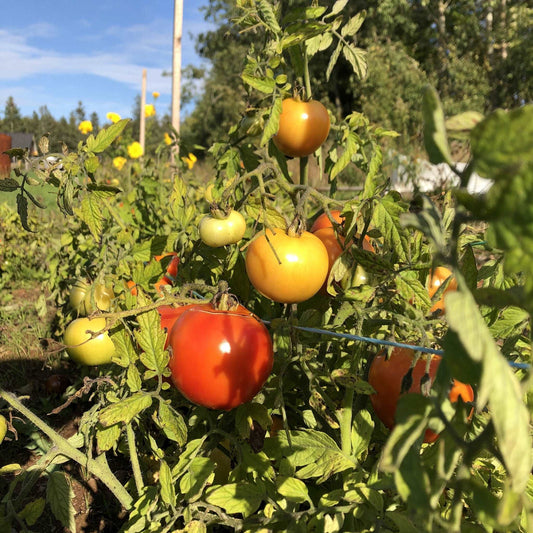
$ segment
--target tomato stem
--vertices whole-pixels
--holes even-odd
[[[115,476],[110,469],[104,453],[94,459],[83,453],[73,446],[29,409],[23,405],[21,401],[12,394],[0,388],[0,397],[3,399],[24,416],[49,438],[57,448],[58,454],[70,458],[96,477],[108,487],[124,508],[129,509],[133,503],[133,498]]]
[[[131,422],[126,425],[126,432],[130,459],[134,476],[135,483],[138,495],[140,496],[144,487],[138,456],[135,441],[135,435]]]

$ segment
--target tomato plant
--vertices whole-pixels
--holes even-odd
[[[111,308],[111,303],[115,295],[112,288],[100,283],[96,283],[92,285],[83,280],[78,280],[72,288],[69,294],[69,304],[79,315],[83,316],[88,315],[97,310],[103,311],[107,311]]]
[[[0,444],[2,443],[4,439],[7,432],[7,422],[4,416],[0,414]]]
[[[252,285],[263,295],[277,302],[286,303],[302,302],[312,297],[322,286],[327,277],[329,260],[327,249],[319,238],[308,232],[304,232],[300,235],[295,234],[291,235],[284,230],[277,228],[273,230],[267,230],[253,240],[247,250],[245,259],[246,271]]]
[[[238,211],[232,210],[226,215],[216,216],[206,216],[200,221],[199,230],[201,240],[207,245],[213,247],[218,247],[236,243],[242,239],[246,229],[246,223],[244,217]]]
[[[395,424],[395,415],[398,401],[402,392],[402,384],[404,377],[412,366],[414,358],[414,350],[405,348],[394,348],[388,359],[384,351],[375,356],[370,367],[368,381],[375,391],[370,397],[371,402],[378,417],[387,428],[392,429]],[[472,387],[454,379],[449,395],[450,401],[455,402],[460,398],[466,403],[473,402],[474,396]],[[421,381],[426,371],[426,362],[424,358],[419,358],[412,370],[412,382],[406,393],[421,394]],[[430,362],[429,373],[430,381],[434,381],[441,360],[441,356],[433,355]],[[439,435],[427,428],[424,438],[424,442],[429,443],[434,442]]]
[[[67,327],[64,334],[63,339],[67,352],[73,360],[81,364],[90,366],[110,363],[115,352],[115,347],[107,331],[103,331],[106,327],[106,319],[102,317],[90,318],[83,317],[73,320]]]
[[[214,409],[229,410],[252,400],[262,387],[270,374],[273,364],[273,350],[272,341],[266,327],[250,312],[242,306],[229,310],[216,309],[212,304],[199,304],[186,310],[175,323],[170,333],[169,344],[173,350],[169,365],[175,386],[184,396],[194,403]]]
[[[304,157],[310,155],[322,145],[328,136],[330,128],[330,121],[328,112],[323,104],[315,100],[304,101],[293,98],[283,99],[278,131],[273,138],[274,143],[283,154],[293,157]]]

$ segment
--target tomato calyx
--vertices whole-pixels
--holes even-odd
[[[214,309],[218,311],[236,311],[239,307],[239,301],[237,297],[233,294],[229,292],[229,287],[226,281],[219,281],[219,289],[217,293],[212,297],[211,303]]]
[[[300,237],[306,230],[306,224],[304,219],[301,215],[297,214],[291,223],[286,230],[286,234],[290,237]]]

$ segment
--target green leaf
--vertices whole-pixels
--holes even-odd
[[[333,181],[337,175],[338,175],[349,165],[352,160],[352,158],[357,152],[359,147],[358,140],[358,136],[353,132],[349,132],[346,137],[344,145],[345,149],[341,156],[337,160],[331,169],[329,175],[329,180]]]
[[[359,30],[365,20],[366,12],[363,11],[350,18],[346,24],[341,28],[341,34],[343,37],[350,36],[354,36]]]
[[[137,392],[141,389],[142,383],[141,377],[139,371],[135,365],[132,364],[127,367],[127,384],[131,392]]]
[[[187,442],[187,427],[181,414],[171,409],[167,404],[162,401],[160,401],[158,413],[158,423],[163,430],[167,438],[176,442],[182,447]]]
[[[113,448],[117,443],[120,436],[122,432],[122,428],[119,424],[115,424],[108,427],[99,427],[96,432],[97,445],[99,450],[103,452],[107,451]]]
[[[270,114],[264,128],[263,134],[260,141],[261,146],[265,146],[272,136],[278,132],[279,126],[279,121],[282,110],[282,99],[280,96],[276,96],[271,109]]]
[[[63,526],[73,532],[76,530],[75,519],[75,510],[72,501],[74,494],[66,475],[62,472],[58,471],[54,471],[49,474],[46,490],[46,499],[55,517],[60,521]]]
[[[244,517],[252,515],[259,507],[263,498],[263,492],[259,486],[245,482],[231,483],[221,486],[215,486],[206,490],[206,499],[207,503],[223,508],[227,513],[232,514],[242,513]]]
[[[272,6],[270,2],[266,0],[258,0],[257,7],[260,14],[265,22],[267,26],[273,33],[277,34],[281,33],[281,29],[277,20],[276,15]]]
[[[246,73],[242,73],[242,78],[243,82],[255,89],[265,94],[272,94],[276,86],[276,81],[272,78],[264,77],[260,78],[254,75],[250,75]]]
[[[352,451],[353,456],[358,460],[362,459],[368,451],[375,424],[369,411],[363,409],[358,411],[354,417],[353,417],[351,437]]]
[[[402,261],[407,261],[409,249],[409,236],[401,222],[400,217],[405,211],[405,205],[397,200],[394,194],[389,193],[376,203],[372,217],[371,226],[380,230],[386,243],[391,246],[398,257]]]
[[[113,362],[118,365],[124,368],[127,368],[137,360],[138,358],[131,336],[127,332],[125,328],[121,327],[121,328],[112,330],[111,340],[112,340],[115,347],[115,353],[113,357]]]
[[[447,140],[444,114],[439,97],[435,89],[431,86],[427,86],[423,94],[422,105],[422,109],[424,124],[424,143],[426,151],[432,164],[437,164],[445,162],[451,165],[452,161],[451,155]]]
[[[125,424],[129,423],[133,418],[151,406],[152,402],[151,395],[140,392],[132,395],[123,400],[105,407],[99,414],[99,422],[105,427],[122,422]]]
[[[78,213],[81,219],[88,227],[94,239],[99,243],[103,229],[103,214],[102,214],[100,202],[96,195],[89,193],[83,197],[80,209]]]
[[[3,178],[5,179],[0,179],[0,191],[4,191],[8,192],[16,190],[19,186],[18,182],[15,179],[11,178]]]
[[[30,526],[34,525],[42,514],[44,510],[46,502],[44,498],[38,498],[37,500],[31,501],[18,513],[18,517],[26,522]]]
[[[173,483],[171,470],[167,463],[163,459],[160,462],[159,477],[159,481],[162,501],[168,505],[175,505],[176,499],[175,489]]]
[[[172,473],[175,478],[177,478],[184,474],[189,464],[195,456],[199,453],[201,448],[207,437],[205,436],[198,439],[194,439],[188,442],[184,450],[180,453],[179,459],[177,463],[172,469]]]
[[[473,129],[471,135],[471,144],[475,168],[484,177],[496,180],[518,173],[522,165],[533,164],[533,144],[531,140],[533,136],[533,105],[530,104],[510,111],[497,110],[492,113]]]
[[[308,500],[309,496],[307,488],[304,482],[294,477],[278,476],[276,480],[276,485],[278,493],[291,502],[301,503]]]
[[[330,77],[344,47],[342,41],[339,41],[333,53],[330,57],[326,71],[326,80],[329,81]]]
[[[474,361],[482,364],[481,382],[477,394],[477,409],[481,410],[488,404],[500,450],[511,480],[511,489],[515,492],[522,492],[526,487],[532,466],[531,450],[532,446],[531,436],[529,432],[529,415],[528,410],[522,399],[522,393],[520,384],[507,361],[502,355],[494,341],[486,324],[471,294],[457,291],[446,294],[446,316],[450,328],[458,337],[470,358]],[[455,358],[455,354],[446,352],[445,357]]]
[[[337,0],[333,6],[331,12],[327,15],[328,17],[337,15],[343,11],[349,0]]]
[[[316,19],[322,16],[325,12],[326,8],[322,6],[314,7],[304,6],[306,7],[292,8],[283,19],[283,25],[286,26],[292,23],[297,22],[304,20],[309,20]]]
[[[419,452],[417,448],[410,448],[400,466],[394,473],[394,478],[397,489],[402,499],[408,503],[410,507],[421,513],[429,513],[429,481],[427,471],[422,468]]]
[[[85,160],[84,164],[85,168],[89,174],[94,174],[100,165],[98,157],[96,155],[92,155]]]
[[[265,209],[262,205],[259,198],[253,197],[249,197],[248,201],[245,205],[245,211],[250,218],[270,227],[286,229],[287,223],[284,217],[274,206],[267,204]]]
[[[235,416],[235,422],[236,428],[240,436],[244,438],[248,438],[250,434],[250,430],[256,420],[260,424],[262,428],[266,430],[270,426],[272,422],[268,409],[264,405],[252,402],[248,402],[238,407]]]
[[[18,212],[22,227],[29,232],[33,232],[28,224],[28,202],[26,197],[22,193],[18,193],[16,198],[17,202],[17,212]]]
[[[137,341],[142,350],[140,355],[140,359],[144,366],[161,374],[166,367],[169,359],[168,353],[164,349],[166,334],[162,329],[160,324],[160,316],[157,310],[153,310],[140,314],[137,318],[140,328],[134,332]]]
[[[95,139],[92,135],[88,137],[86,143],[88,152],[96,153],[100,153],[110,146],[113,141],[120,135],[128,123],[130,119],[123,119],[99,131]]]
[[[264,444],[267,455],[279,458],[286,457],[295,468],[301,467],[296,474],[300,479],[317,478],[317,483],[322,483],[335,474],[356,467],[357,463],[350,457],[345,456],[331,437],[324,433],[312,430],[290,431],[290,445],[287,439],[287,432],[281,432],[274,438],[267,439]]]
[[[468,111],[452,116],[445,121],[446,128],[450,136],[459,139],[468,139],[470,136],[470,131],[484,118],[482,114],[475,111]]]
[[[198,500],[201,496],[205,486],[213,481],[214,475],[215,463],[210,459],[205,457],[197,456],[192,459],[189,464],[186,472],[180,480],[179,487],[184,498],[190,502]]]
[[[415,273],[407,272],[400,272],[400,274],[395,277],[395,281],[396,289],[403,299],[410,302],[419,309],[426,311],[430,308],[431,302],[426,288],[418,279]]]

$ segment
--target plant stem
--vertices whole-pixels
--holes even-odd
[[[131,508],[133,501],[132,497],[121,483],[117,479],[111,471],[106,459],[105,454],[102,454],[95,459],[90,459],[83,453],[73,446],[30,410],[25,406],[12,394],[0,388],[0,397],[24,416],[48,437],[58,449],[58,455],[62,455],[71,459],[83,467],[107,486],[125,509]]]
[[[135,442],[135,435],[131,422],[126,425],[126,433],[127,437],[129,454],[135,481],[137,491],[138,495],[140,495],[144,486]]]
[[[354,388],[346,388],[339,419],[341,438],[341,450],[345,455],[350,456],[351,454],[351,439],[352,419],[352,415],[354,395]]]

